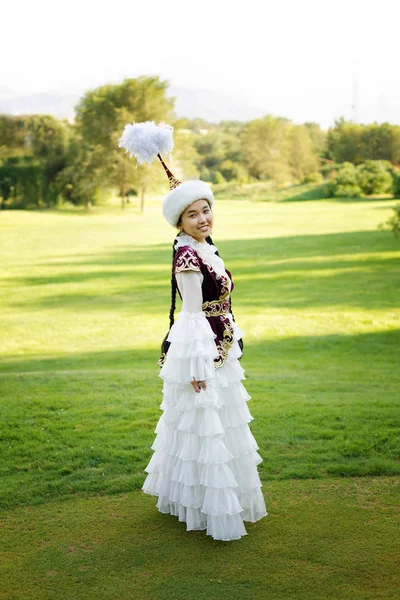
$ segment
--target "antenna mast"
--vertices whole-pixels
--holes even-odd
[[[354,67],[353,71],[352,82],[352,98],[351,117],[351,121],[356,124],[358,123],[358,83],[356,70]]]

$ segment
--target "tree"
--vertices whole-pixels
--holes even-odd
[[[63,170],[59,172],[56,178],[56,184],[63,198],[75,205],[79,205],[83,204],[90,208],[98,195],[101,181],[100,172],[104,155],[103,148],[99,146],[86,147],[80,136],[76,136],[71,141],[67,155],[67,165]]]
[[[139,190],[142,211],[146,192],[166,179],[159,164],[143,165],[137,168],[136,162],[118,146],[118,140],[126,123],[139,122],[148,120],[169,121],[172,116],[173,100],[166,98],[167,82],[163,82],[157,77],[140,77],[136,79],[127,79],[118,85],[105,85],[86,93],[76,108],[76,131],[82,145],[78,156],[92,154],[91,158],[84,158],[81,176],[85,179],[96,176],[96,185],[117,186],[123,207],[132,188]],[[85,189],[85,185],[80,184],[80,189]]]
[[[240,133],[244,126],[242,123],[232,122],[223,122],[218,125],[211,126],[210,129],[201,129],[191,128],[191,135],[197,154],[195,158],[196,166],[201,178],[207,181],[212,181],[216,183],[227,180],[238,180],[236,176],[239,175],[241,180],[248,180],[248,174],[246,169],[243,164],[243,151],[240,137]],[[222,173],[223,168],[225,172]]]
[[[397,163],[400,162],[400,126],[393,125],[388,123],[379,124],[375,123],[362,126],[361,145],[361,154],[365,160],[385,160]]]
[[[362,129],[360,125],[348,122],[343,118],[335,121],[335,128],[329,128],[327,136],[327,151],[328,157],[336,162],[341,163],[348,162],[358,164],[363,161],[361,146],[361,137]]]
[[[4,115],[0,117],[0,157],[3,164],[1,176],[5,179],[2,183],[2,196],[6,206],[22,208],[53,205],[57,200],[58,192],[55,182],[58,174],[66,165],[66,151],[72,130],[71,124],[64,120],[59,120],[50,115],[24,115],[16,117]]]
[[[24,118],[5,115],[0,115],[0,159],[6,159],[10,157],[25,156],[27,152],[25,145],[25,140],[27,133],[26,123]]]
[[[65,120],[60,120],[50,115],[32,115],[26,119],[26,126],[27,134],[25,140],[26,147],[37,160],[44,164],[48,164],[57,160],[64,156],[71,133],[71,125]]]
[[[335,122],[335,127],[328,129],[327,144],[327,153],[328,157],[339,163],[344,162],[351,162],[355,164],[360,164],[368,160],[387,160],[398,164],[400,161],[400,126],[387,123],[379,124],[375,123],[367,125],[356,124],[346,121],[342,118]]]
[[[181,129],[177,127],[181,125],[181,122],[175,123],[174,126],[174,143],[173,160],[171,160],[169,166],[174,175],[181,180],[197,179],[199,176],[199,166],[201,158],[197,150],[195,142],[196,135],[186,127]]]
[[[267,115],[266,117],[250,121],[244,129],[242,136],[243,150],[244,160],[250,174],[257,179],[262,180],[272,179],[279,183],[291,180],[291,174],[289,165],[287,160],[288,150],[288,140],[287,133],[291,123],[288,119]]]
[[[303,126],[298,125],[290,127],[287,132],[288,140],[288,162],[293,179],[299,182],[303,181],[308,174],[317,172],[319,168],[319,163],[313,147],[313,143],[307,128]]]
[[[251,175],[262,180],[270,179],[278,183],[289,183],[302,181],[307,174],[318,170],[319,165],[310,135],[307,127],[293,124],[289,120],[269,115],[261,119],[257,119],[248,123],[242,134],[244,160]]]
[[[306,128],[310,137],[314,154],[319,157],[325,157],[327,138],[327,132],[321,128],[319,124],[314,122],[307,122],[302,125]]]

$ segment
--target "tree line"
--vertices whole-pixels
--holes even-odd
[[[0,116],[0,198],[3,208],[24,208],[48,206],[65,201],[78,205],[88,205],[98,202],[111,193],[118,193],[123,206],[132,196],[138,196],[142,208],[147,192],[166,192],[166,177],[158,164],[138,165],[117,144],[125,123],[150,120],[167,122],[174,126],[175,149],[168,165],[180,179],[200,178],[215,184],[234,182],[238,184],[267,181],[277,186],[285,186],[305,182],[318,182],[327,177],[333,185],[332,195],[362,193],[374,187],[367,183],[370,171],[378,171],[385,194],[396,179],[400,162],[400,126],[387,123],[366,125],[356,124],[340,119],[326,132],[316,123],[295,124],[288,119],[270,115],[247,122],[223,121],[217,124],[200,119],[178,119],[174,114],[174,100],[167,97],[168,83],[154,76],[125,80],[119,85],[105,85],[89,91],[78,101],[74,124],[46,115]],[[354,190],[348,185],[349,180],[357,180]]]

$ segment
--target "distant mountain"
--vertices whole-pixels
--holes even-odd
[[[32,95],[17,95],[13,93],[2,93],[5,88],[0,88],[0,113],[13,115],[28,114],[51,114],[58,118],[65,118],[71,121],[74,119],[74,108],[80,97],[80,94],[69,94],[43,93]]]
[[[168,96],[176,98],[175,105],[176,112],[179,117],[194,118],[202,118],[210,122],[218,122],[222,120],[231,120],[246,121],[263,116],[268,111],[246,105],[222,93],[210,90],[200,90],[195,89],[172,86],[169,89]]]
[[[175,97],[175,109],[178,117],[195,118],[202,118],[210,122],[217,122],[223,120],[232,120],[247,121],[261,116],[267,112],[255,107],[248,106],[224,94],[210,90],[199,90],[174,86],[170,86],[168,94],[169,97]],[[60,118],[65,118],[71,121],[74,119],[74,108],[82,94],[43,93],[28,95],[18,95],[8,88],[0,86],[0,113],[13,115],[26,114],[50,114]]]

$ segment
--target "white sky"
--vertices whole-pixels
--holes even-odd
[[[107,0],[9,0],[1,6],[2,28],[0,43],[0,85],[18,93],[53,92],[83,92],[91,87],[140,75],[157,75],[174,85],[220,91],[250,106],[259,107],[267,113],[289,117],[296,122],[317,121],[325,127],[331,125],[336,117],[356,118],[357,122],[388,121],[400,124],[400,97],[399,38],[400,0],[335,0],[328,2],[321,0],[246,0],[240,3],[233,0],[204,0],[197,2],[178,0]],[[352,100],[356,96],[356,113],[352,109]]]

